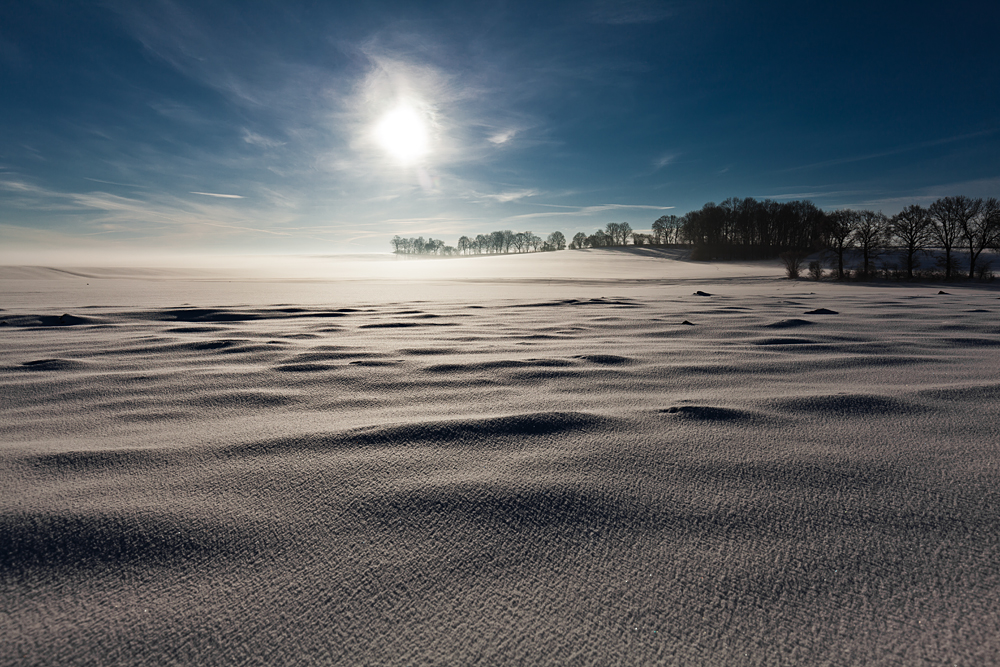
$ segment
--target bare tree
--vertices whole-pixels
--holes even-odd
[[[843,280],[845,276],[844,271],[844,258],[847,250],[854,246],[854,233],[858,213],[850,209],[835,211],[829,216],[828,233],[830,249],[837,258],[837,274],[838,280]]]
[[[607,223],[605,228],[604,233],[608,240],[607,245],[617,245],[619,244],[618,240],[620,231],[620,223]]]
[[[906,254],[907,277],[912,280],[918,254],[925,251],[932,238],[931,221],[929,212],[924,208],[918,205],[911,205],[901,211],[890,219],[890,227],[892,235],[902,244]]]
[[[566,246],[566,240],[564,235],[559,231],[553,231],[548,237],[547,242],[553,246],[557,250],[563,250]]]
[[[653,236],[653,243],[658,244],[665,244],[677,242],[677,238],[681,223],[681,219],[674,215],[664,215],[653,222],[652,226]]]
[[[628,222],[619,223],[619,245],[627,245],[628,241],[632,233],[632,229]]]
[[[941,198],[932,203],[929,210],[934,225],[932,229],[933,235],[944,251],[945,278],[949,280],[952,276],[953,266],[952,254],[961,237],[963,228],[975,214],[975,202],[970,198],[963,196]]]
[[[875,212],[868,210],[861,210],[857,215],[854,232],[855,241],[862,253],[862,274],[866,279],[870,276],[876,259],[879,252],[884,246],[888,221],[885,215],[880,212]]]
[[[626,222],[620,223],[607,223],[604,233],[607,239],[606,245],[613,246],[622,246],[626,245],[632,231],[630,225]]]
[[[986,248],[996,246],[1000,240],[1000,204],[995,197],[984,200],[980,199],[974,200],[975,213],[968,219],[962,221],[962,235],[969,249],[970,255],[969,278],[974,278],[977,262],[980,255]]]
[[[504,231],[492,231],[489,236],[489,243],[490,253],[499,253],[503,251],[504,241]]]
[[[504,230],[501,232],[502,238],[502,251],[509,254],[511,246],[514,242],[516,235],[512,230]]]
[[[658,244],[665,243],[665,240],[667,232],[667,227],[669,220],[669,216],[663,215],[652,223],[652,227],[654,243]]]
[[[527,241],[527,236],[523,232],[515,233],[513,238],[512,243],[516,251],[519,253],[525,248]]]
[[[662,244],[677,243],[682,220],[677,215],[665,215],[657,219],[653,224],[654,242],[658,244]]]
[[[575,249],[579,249],[583,248],[587,238],[586,234],[582,232],[577,232],[573,237],[570,248]]]

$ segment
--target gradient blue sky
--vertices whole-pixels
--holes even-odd
[[[662,213],[681,213],[730,196],[811,200],[822,208],[865,207],[891,212],[945,195],[1000,196],[1000,10],[997,3],[564,2],[237,2],[160,0],[91,2],[17,0],[0,8],[0,237],[6,259],[65,249],[78,253],[119,252],[294,253],[387,252],[391,235],[435,237],[454,245],[458,237],[505,228],[538,233],[592,231],[616,220],[644,230]],[[426,122],[430,150],[418,161],[403,165],[373,139],[375,125],[404,99]]]

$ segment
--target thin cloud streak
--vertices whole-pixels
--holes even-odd
[[[787,200],[826,199],[833,197],[854,196],[865,193],[870,191],[857,190],[823,191],[820,190],[810,191],[764,195],[752,195],[755,199]]]
[[[428,223],[451,222],[457,222],[457,219],[445,217],[428,217],[424,218],[405,218],[385,219],[379,224],[421,224]]]
[[[231,199],[243,199],[244,197],[240,195],[226,194],[214,193],[202,192],[198,192],[192,191],[190,194],[202,195],[211,197]]]
[[[911,204],[929,204],[943,197],[961,195],[972,197],[995,197],[1000,188],[1000,177],[938,184],[921,188],[907,195],[864,200],[850,205],[838,208],[852,207],[857,208],[883,208],[893,210],[899,210]]]
[[[70,237],[94,234],[95,227],[102,234],[119,232],[142,233],[148,238],[160,238],[168,242],[205,227],[210,227],[278,236],[291,236],[293,232],[279,228],[292,220],[287,216],[277,216],[273,212],[255,211],[250,214],[238,214],[228,207],[195,203],[184,199],[167,195],[149,201],[102,192],[77,193],[56,191],[20,181],[0,180],[0,187],[21,193],[32,198],[27,204],[35,209],[74,212],[80,216]],[[325,240],[310,235],[311,240]],[[260,224],[254,224],[254,217],[258,218]]]
[[[507,191],[494,194],[481,194],[477,196],[481,199],[502,203],[518,201],[524,199],[541,195],[543,193],[537,190],[531,189],[523,189],[525,190]]]
[[[88,177],[83,177],[84,179],[89,181],[94,182],[132,188],[142,188],[143,186],[135,184],[124,183],[113,181],[99,179]]]
[[[589,20],[595,23],[619,26],[638,24],[658,23],[669,18],[675,14],[674,9],[670,4],[662,2],[651,2],[644,0],[620,0],[612,2],[594,2],[588,16]]]
[[[657,171],[675,162],[678,156],[676,153],[666,153],[653,162],[654,171]]]
[[[922,149],[945,145],[965,140],[988,136],[997,133],[996,128],[982,131],[935,140],[926,141],[908,145],[885,151],[863,155],[828,160],[779,170],[779,173],[798,171],[847,164],[897,155]]]

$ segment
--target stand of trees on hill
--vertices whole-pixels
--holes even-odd
[[[565,236],[559,231],[552,232],[545,241],[531,231],[515,232],[510,229],[477,235],[474,239],[464,235],[458,239],[457,248],[445,245],[440,240],[417,238],[403,238],[397,235],[390,241],[394,253],[424,255],[497,254],[563,250],[566,246]]]
[[[758,201],[752,198],[729,198],[719,205],[708,203],[702,209],[690,212],[681,219],[679,234],[684,241],[695,246],[692,259],[753,259],[775,257],[788,250],[812,250],[824,247],[826,214],[808,201],[776,202],[772,200]]]
[[[971,278],[990,269],[979,262],[982,251],[1000,248],[1000,204],[996,198],[978,199],[959,196],[940,198],[926,208],[913,204],[891,217],[875,211],[844,209],[826,213],[808,201],[782,201],[729,198],[720,204],[709,203],[682,216],[665,215],[652,222],[651,233],[634,232],[628,222],[610,223],[591,234],[577,232],[568,244],[569,249],[627,246],[692,245],[692,260],[762,259],[779,257],[796,268],[806,254],[824,250],[839,280],[848,276],[847,258],[856,253],[861,261],[854,274],[864,279],[877,273],[876,262],[888,249],[903,254],[903,267],[895,271],[913,279],[920,255],[933,249],[942,251],[943,278],[948,279],[964,274]],[[556,230],[544,241],[533,233],[504,230],[459,239],[457,249],[433,239],[393,237],[393,251],[402,254],[492,254],[563,250],[567,246],[566,237]],[[822,274],[822,267],[809,267],[814,276]],[[960,251],[968,254],[960,259]]]
[[[402,238],[397,235],[391,241],[394,253],[399,254],[428,255],[453,255],[457,252],[454,247],[446,245],[444,241],[428,238],[426,241],[423,237],[413,238]]]

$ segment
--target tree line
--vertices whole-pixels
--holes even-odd
[[[949,280],[967,269],[968,277],[975,278],[981,254],[987,249],[1000,249],[1000,204],[996,198],[973,198],[958,196],[940,198],[927,207],[912,205],[889,217],[879,211],[843,209],[826,213],[807,200],[780,202],[750,198],[730,198],[717,205],[711,202],[682,216],[665,215],[652,222],[651,233],[635,232],[628,222],[612,222],[591,234],[577,232],[568,244],[569,249],[632,246],[692,245],[692,260],[734,259],[797,258],[822,250],[830,257],[838,279],[847,277],[846,259],[855,251],[860,257],[859,277],[866,278],[874,274],[876,261],[887,249],[902,252],[906,277],[913,279],[920,255],[934,248],[942,251],[943,276]],[[396,254],[498,254],[562,250],[568,246],[564,234],[553,231],[545,241],[531,232],[503,230],[459,239],[457,249],[433,239],[394,237],[391,243]],[[959,268],[958,250],[968,252],[968,264]]]
[[[633,231],[628,222],[614,223],[608,223],[603,230],[599,229],[591,235],[581,232],[576,233],[568,247],[572,249],[623,246],[628,245],[629,241],[634,245],[668,245],[682,243],[681,228],[682,219],[675,215],[664,215],[652,223],[652,234],[647,234]]]
[[[463,236],[458,239],[457,247],[446,245],[443,241],[430,238],[404,238],[397,235],[389,241],[395,254],[438,255],[501,254],[560,250],[590,248],[632,245],[657,245],[682,243],[681,218],[672,215],[661,217],[652,224],[653,234],[634,232],[628,222],[611,223],[589,235],[579,231],[568,244],[565,235],[559,231],[554,231],[544,240],[530,231],[518,232],[511,230],[496,231],[471,237]]]
[[[845,259],[854,251],[860,258],[859,277],[866,278],[875,273],[876,260],[888,250],[901,251],[906,277],[913,279],[920,255],[932,249],[941,249],[944,278],[950,279],[958,273],[956,251],[968,251],[967,276],[974,278],[983,250],[1000,247],[1000,206],[996,198],[973,198],[956,196],[940,198],[928,206],[910,205],[895,215],[887,216],[880,211],[845,209],[825,213],[808,201],[775,202],[731,198],[718,205],[711,203],[682,217],[679,235],[683,241],[694,246],[692,259],[748,259],[826,251],[832,259],[838,280],[846,277]]]
[[[788,250],[814,250],[823,247],[826,239],[827,215],[809,201],[778,202],[771,200],[758,201],[752,198],[730,198],[720,204],[708,203],[699,210],[689,212],[681,218],[679,234],[683,241],[695,246],[692,259],[758,259],[774,257]]]
[[[913,279],[919,256],[932,249],[941,249],[944,278],[949,280],[962,272],[957,253],[967,251],[967,277],[971,279],[977,276],[977,270],[986,271],[988,267],[979,263],[982,252],[988,249],[1000,249],[1000,202],[995,198],[973,198],[957,196],[940,198],[928,206],[910,205],[892,217],[868,210],[838,210],[827,215],[825,246],[833,256],[838,279],[845,278],[845,256],[852,248],[861,255],[860,277],[867,278],[874,273],[876,260],[883,251],[893,248],[901,251],[907,278]]]
[[[503,230],[484,234],[480,234],[473,238],[464,235],[458,239],[457,247],[448,246],[442,241],[431,239],[425,241],[423,237],[413,238],[403,238],[397,235],[392,238],[390,242],[395,254],[437,255],[500,254],[562,250],[566,248],[565,236],[559,231],[551,232],[545,241],[531,231],[517,232],[510,230]]]
[[[444,241],[431,238],[425,240],[422,236],[415,238],[403,238],[397,235],[392,238],[391,243],[394,253],[399,254],[430,255],[453,255],[457,252],[454,247],[446,245]]]

